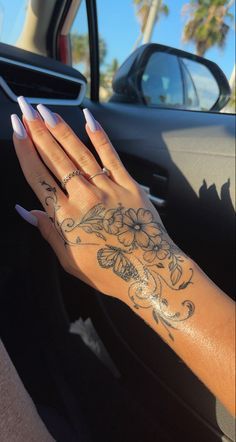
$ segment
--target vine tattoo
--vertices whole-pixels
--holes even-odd
[[[53,212],[51,219],[57,231],[64,241],[65,246],[78,246],[83,245],[100,246],[102,241],[103,246],[97,251],[97,261],[99,266],[104,269],[108,269],[129,284],[128,289],[128,295],[135,309],[151,309],[153,320],[164,327],[170,339],[174,342],[173,330],[177,329],[178,323],[186,320],[194,314],[195,307],[192,301],[185,299],[178,302],[178,297],[192,282],[194,269],[190,268],[184,271],[184,255],[178,248],[167,240],[167,235],[163,226],[154,220],[152,212],[143,208],[135,209],[131,208],[127,209],[120,204],[114,209],[106,209],[101,203],[94,206],[77,222],[72,218],[67,218],[60,222],[57,218],[57,213],[60,209],[56,192],[56,188],[43,181],[41,183],[47,193],[45,200],[47,206],[52,206]],[[77,232],[82,231],[96,238],[98,242],[83,242]],[[167,286],[169,293],[173,293],[174,298],[179,307],[173,311],[170,307],[172,294],[167,300],[165,293]],[[117,246],[107,244],[108,237],[116,238]],[[76,231],[76,240],[68,240],[68,233]]]

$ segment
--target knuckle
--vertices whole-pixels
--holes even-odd
[[[67,159],[66,155],[61,148],[60,148],[55,140],[52,140],[50,151],[50,157],[53,162],[60,165],[64,163],[66,166],[66,159]],[[48,150],[49,152],[49,149]]]
[[[37,125],[35,125],[32,131],[32,134],[34,140],[35,138],[37,142],[37,139],[41,139],[45,136],[46,132],[46,130],[44,126],[39,124]]]
[[[80,210],[82,214],[85,211],[89,210],[94,206],[101,202],[101,194],[100,196],[98,192],[95,193],[87,188],[85,189],[84,189],[86,196],[86,198],[83,198],[80,203]],[[71,204],[77,204],[78,200],[78,191],[71,191],[69,196],[69,200]]]
[[[54,164],[58,167],[59,165],[59,168],[62,164],[64,168],[65,164],[66,165],[65,157],[60,151],[54,150],[53,150],[51,154],[51,159],[53,163]]]
[[[63,128],[60,132],[60,138],[62,142],[67,142],[71,140],[72,136],[72,134],[70,128],[66,126],[63,126]]]
[[[103,192],[101,196],[100,201],[102,204],[106,206],[109,202],[112,197],[112,195],[111,194],[107,192]]]
[[[80,165],[85,168],[87,165],[88,167],[91,161],[91,159],[88,154],[87,156],[85,153],[83,154],[84,153],[80,154],[79,158],[78,159]]]
[[[90,192],[87,192],[86,199],[86,203],[85,203],[87,207],[91,207],[90,208],[101,202],[101,200],[99,196],[95,193],[94,194],[91,190]]]
[[[39,184],[43,181],[45,180],[45,176],[39,171],[31,169],[29,169],[26,177],[29,184],[33,184],[37,183]]]
[[[112,170],[117,170],[121,169],[122,165],[121,161],[117,158],[115,156],[111,156],[108,160],[109,164],[109,168]]]
[[[113,189],[109,189],[109,191],[103,191],[101,198],[101,202],[106,206],[112,201],[116,201],[117,200],[119,196],[117,192]]]
[[[106,138],[102,138],[101,141],[100,139],[97,145],[97,148],[100,150],[101,149],[109,151],[111,150],[111,148],[110,144]]]

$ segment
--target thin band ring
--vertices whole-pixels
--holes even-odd
[[[62,181],[61,182],[62,187],[65,189],[65,187],[69,180],[70,180],[74,177],[77,176],[84,175],[83,172],[77,169],[75,170],[63,177]]]
[[[89,177],[88,180],[90,180],[96,177],[96,176],[105,174],[106,175],[109,177],[110,176],[110,172],[107,168],[103,167],[103,169],[99,172],[98,172],[95,174]]]

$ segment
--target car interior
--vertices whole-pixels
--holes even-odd
[[[84,283],[66,273],[60,266],[55,255],[36,229],[23,221],[13,208],[17,202],[27,209],[40,208],[40,204],[23,176],[13,148],[10,114],[20,114],[16,98],[22,94],[34,105],[42,103],[62,116],[86,145],[93,149],[86,133],[82,108],[88,108],[107,132],[127,169],[135,179],[148,193],[171,237],[204,271],[223,291],[233,298],[235,291],[234,253],[235,248],[235,116],[218,111],[227,103],[229,90],[223,72],[211,62],[207,64],[219,87],[219,97],[209,111],[196,111],[197,101],[195,96],[193,108],[176,107],[177,97],[170,107],[165,85],[160,86],[162,101],[156,99],[148,106],[151,83],[146,83],[144,102],[136,92],[141,80],[135,73],[155,51],[166,54],[166,49],[157,45],[142,47],[123,64],[113,80],[113,94],[108,102],[99,101],[99,33],[96,0],[86,0],[86,6],[89,34],[90,68],[90,95],[86,94],[88,79],[77,69],[70,65],[67,49],[69,29],[81,2],[72,0],[48,1],[33,0],[17,46],[0,43],[1,165],[0,182],[1,193],[0,336],[21,378],[49,431],[57,441],[147,442],[152,441],[235,442],[235,420],[225,408],[156,333],[119,301],[99,293]],[[187,53],[173,50],[174,59],[188,57]]]

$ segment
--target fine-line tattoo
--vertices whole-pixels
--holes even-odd
[[[100,203],[91,208],[78,222],[71,218],[67,218],[60,222],[58,221],[57,214],[61,207],[58,203],[56,188],[43,181],[41,183],[47,193],[45,200],[45,204],[53,209],[51,220],[66,246],[85,245],[100,246],[102,241],[103,247],[97,251],[97,262],[102,269],[110,269],[116,275],[128,283],[128,295],[135,309],[152,309],[152,316],[155,322],[162,325],[168,333],[169,338],[173,341],[173,330],[177,328],[178,323],[186,320],[193,315],[195,308],[193,302],[187,299],[179,301],[179,309],[173,313],[173,308],[170,314],[170,301],[164,294],[167,287],[172,293],[181,292],[193,283],[193,269],[189,267],[187,278],[185,275],[183,265],[185,258],[183,253],[169,241],[164,227],[159,223],[155,221],[152,212],[144,208],[135,209],[131,208],[127,209],[120,204],[115,208],[107,209]],[[77,232],[79,230],[96,237],[101,242],[83,242]],[[117,246],[106,243],[110,237],[117,239]],[[69,240],[67,235],[76,230],[76,240]],[[168,272],[168,278],[162,274],[163,269]]]

